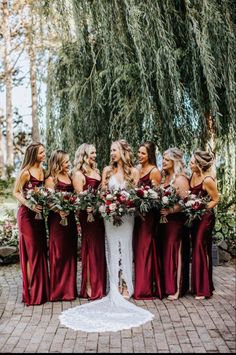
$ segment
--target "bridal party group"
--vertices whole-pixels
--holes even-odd
[[[113,177],[127,190],[141,188],[161,188],[166,191],[171,187],[183,202],[190,194],[200,199],[208,198],[204,213],[193,219],[191,225],[186,224],[187,217],[183,210],[183,205],[178,202],[170,206],[166,205],[159,208],[152,208],[145,213],[134,215],[132,241],[126,249],[119,248],[121,269],[125,275],[127,268],[131,268],[133,289],[127,287],[127,281],[123,274],[119,271],[119,292],[125,298],[132,297],[137,300],[160,299],[176,300],[189,292],[197,299],[211,298],[214,289],[212,273],[212,236],[215,220],[214,209],[219,199],[217,187],[213,153],[198,149],[193,151],[189,164],[190,176],[187,172],[183,151],[176,147],[170,148],[163,152],[161,169],[157,167],[155,143],[148,141],[140,144],[137,152],[133,152],[127,141],[122,139],[112,143],[110,150],[110,163],[99,172],[96,162],[97,153],[94,145],[85,143],[79,146],[73,158],[63,149],[54,150],[47,162],[47,170],[43,168],[46,158],[46,148],[41,142],[32,142],[26,149],[20,171],[16,179],[13,194],[19,202],[17,217],[19,233],[19,250],[22,280],[22,301],[27,305],[37,305],[50,301],[71,301],[78,297],[87,298],[91,301],[102,298],[107,294],[109,269],[112,265],[112,254],[107,260],[106,249],[106,230],[104,220],[100,213],[94,213],[91,206],[84,210],[66,211],[55,207],[50,209],[47,218],[34,218],[42,212],[43,206],[39,203],[29,204],[26,193],[33,188],[43,186],[54,192],[71,192],[79,194],[90,189],[104,191],[108,191],[108,182]],[[81,239],[81,283],[77,285],[78,245],[78,234]],[[127,263],[127,258],[121,258],[124,251],[132,262]],[[66,218],[67,222],[64,226],[61,221]],[[87,217],[92,214],[92,221]]]

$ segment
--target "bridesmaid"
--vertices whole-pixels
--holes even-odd
[[[163,266],[165,294],[169,300],[176,300],[188,290],[189,282],[189,233],[188,228],[185,227],[185,218],[181,211],[180,205],[176,204],[173,208],[167,209],[161,209],[160,213],[164,216],[167,216],[168,222],[159,225],[161,235],[162,245]],[[164,176],[163,187],[167,187],[172,186],[176,189],[176,193],[183,198],[186,196],[189,189],[189,182],[184,170],[183,154],[181,150],[177,148],[170,148],[163,153],[163,170]]]
[[[103,220],[99,215],[94,215],[94,222],[88,222],[87,220],[88,212],[92,212],[91,208],[86,211],[79,211],[79,217],[81,228],[82,240],[81,245],[82,275],[80,297],[87,298],[87,297],[93,300],[104,297],[106,291],[106,272],[105,249],[105,232]],[[77,150],[75,154],[73,176],[73,185],[76,192],[79,193],[91,187],[95,190],[97,190],[101,182],[101,178],[99,171],[96,167],[96,150],[94,146],[89,144],[83,143]]]
[[[54,211],[50,210],[48,218],[49,240],[49,254],[50,276],[50,301],[69,301],[75,299],[77,295],[76,279],[77,275],[77,231],[74,213],[73,212],[67,213],[63,211],[56,210]],[[64,150],[55,150],[51,155],[48,165],[48,176],[45,182],[45,186],[56,191],[60,191],[73,192],[73,188],[69,172],[69,156]],[[66,215],[68,219],[68,226],[63,226],[60,224],[61,218],[65,217]]]
[[[193,155],[190,161],[190,167],[192,171],[192,174],[190,182],[190,189],[193,194],[204,196],[210,196],[210,201],[208,204],[208,211],[199,219],[194,220],[191,228],[192,250],[192,279],[191,281],[193,294],[195,294],[195,299],[203,299],[212,296],[214,288],[212,277],[212,256],[211,252],[212,246],[212,233],[215,222],[215,217],[213,209],[218,203],[219,199],[215,178],[215,174],[212,170],[213,167],[214,157],[206,151],[196,150]]]
[[[156,244],[156,211],[153,210],[146,214],[144,221],[139,217],[135,218],[134,237],[134,266],[135,278],[134,293],[133,297],[136,299],[151,299],[155,296],[162,298],[162,287],[160,267],[159,249]],[[140,145],[138,152],[138,158],[140,165],[137,166],[140,176],[138,186],[159,186],[161,182],[161,174],[157,167],[155,151],[155,144],[149,141]]]
[[[41,163],[45,161],[45,149],[42,143],[35,143],[31,143],[26,149],[20,172],[16,180],[13,192],[13,194],[20,203],[17,215],[17,219],[19,231],[19,250],[23,284],[22,302],[26,303],[26,305],[39,305],[49,300],[49,278],[47,262],[47,241],[45,223],[44,219],[40,220],[35,218],[36,213],[42,212],[42,206],[38,205],[30,206],[25,198],[27,190],[37,187],[42,186],[44,182],[44,171]]]

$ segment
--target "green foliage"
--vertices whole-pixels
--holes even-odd
[[[220,202],[216,209],[216,221],[213,235],[216,242],[219,242],[225,240],[227,243],[231,252],[236,253],[236,242],[235,238],[236,228],[235,222],[236,218],[236,195],[226,196],[221,196]]]
[[[0,202],[1,202],[5,199],[10,196],[12,196],[12,192],[15,179],[12,177],[5,180],[6,179],[0,179]]]
[[[5,213],[6,217],[5,220],[0,222],[0,245],[3,246],[13,246],[17,247],[18,245],[18,228],[16,219],[14,213],[14,211],[10,210],[6,210]]]
[[[127,139],[136,152],[138,145],[145,140],[153,140],[161,152],[171,146],[178,146],[188,153],[198,147],[203,149],[215,133],[217,157],[220,161],[218,175],[219,189],[225,196],[235,190],[235,110],[236,90],[234,74],[235,70],[236,44],[233,20],[234,7],[231,0],[168,1],[148,0],[144,1],[130,0],[95,0],[73,0],[66,2],[59,0],[55,3],[51,1],[44,1],[45,14],[49,15],[53,26],[62,32],[62,43],[60,49],[51,55],[48,70],[47,113],[47,138],[48,154],[57,147],[62,147],[70,152],[72,161],[77,147],[84,142],[96,144],[100,169],[109,162],[109,149],[112,141],[122,138]],[[213,129],[209,129],[208,115],[211,111],[213,120]]]
[[[120,138],[125,138],[136,148],[141,140],[151,139],[157,143],[161,150],[173,145],[184,145],[191,150],[193,144],[204,145],[210,137],[205,116],[211,111],[215,113],[214,118],[215,129],[222,135],[226,135],[233,124],[235,115],[235,84],[233,76],[233,60],[235,51],[231,1],[226,1],[222,3],[215,0],[194,2],[190,1],[183,2],[175,0],[164,2],[150,0],[139,2],[135,0],[117,1],[83,1],[73,0],[73,19],[68,15],[68,23],[74,19],[77,34],[72,41],[63,42],[60,50],[51,64],[49,77],[48,120],[48,142],[55,146],[55,136],[52,132],[57,134],[56,142],[73,152],[78,145],[86,141],[95,143],[101,153],[100,163],[104,164],[108,157],[107,150],[111,141]],[[65,7],[60,11],[61,1],[57,1],[58,17],[65,23]],[[193,108],[191,116],[189,107]],[[48,10],[50,2],[46,2]]]

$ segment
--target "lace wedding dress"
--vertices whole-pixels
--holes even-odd
[[[132,270],[132,260],[133,256],[132,249],[132,237],[134,221],[134,216],[123,216],[123,224],[117,227],[108,221],[105,221],[106,239],[106,255],[109,278],[109,285],[110,287],[108,295],[102,299],[71,308],[63,312],[59,317],[61,323],[66,326],[75,330],[80,330],[88,332],[118,331],[124,329],[128,329],[132,327],[136,327],[153,319],[153,314],[137,306],[123,298],[119,291],[119,274],[125,280],[130,297],[133,293]],[[118,183],[114,175],[110,179],[108,185],[108,189],[120,188],[124,188],[125,184]]]

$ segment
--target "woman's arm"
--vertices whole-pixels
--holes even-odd
[[[16,179],[13,191],[13,196],[23,205],[27,205],[27,201],[24,197],[22,193],[22,190],[24,186],[30,179],[30,175],[28,171],[27,170],[23,172],[16,178]]]
[[[188,195],[188,192],[190,188],[189,182],[188,178],[182,175],[181,175],[177,177],[175,181],[174,186],[176,188],[176,192],[179,197],[183,199],[184,198]],[[177,204],[170,209],[170,213],[174,213],[182,211],[181,210],[181,206],[178,204]]]
[[[150,174],[150,179],[152,183],[152,185],[156,187],[159,186],[160,186],[162,177],[161,178],[161,174],[158,168],[156,168],[152,170]]]
[[[107,188],[107,175],[110,169],[110,168],[111,167],[107,166],[103,169],[102,176],[102,180],[101,185],[103,190],[106,190]]]
[[[134,185],[137,186],[138,184],[138,183],[140,176],[139,170],[136,168],[132,168],[132,172],[134,180]]]
[[[208,204],[207,208],[209,209],[213,208],[218,204],[219,200],[219,194],[217,189],[217,185],[215,181],[212,178],[208,177],[206,178],[205,178],[203,182],[203,186],[204,190],[206,190],[211,199],[211,200]]]
[[[53,190],[55,189],[55,183],[52,177],[50,175],[45,181],[45,187]]]
[[[76,192],[77,193],[81,193],[83,191],[83,187],[85,184],[85,178],[83,174],[79,171],[77,171],[73,174],[72,178],[72,182],[74,189]]]

